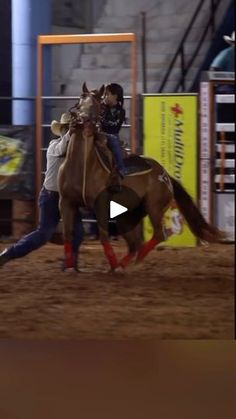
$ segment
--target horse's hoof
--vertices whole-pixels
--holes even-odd
[[[63,267],[62,270],[62,272],[71,274],[72,273],[79,273],[79,270],[77,268],[73,267],[68,267],[70,268]]]
[[[120,274],[124,274],[125,273],[125,269],[121,266],[116,267],[115,270],[114,268],[112,272]]]
[[[111,267],[107,269],[109,270],[106,270],[106,273],[109,274],[118,273],[120,268],[120,266],[118,266],[114,268]]]

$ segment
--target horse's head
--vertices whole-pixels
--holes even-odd
[[[78,114],[79,118],[85,121],[90,121],[94,123],[98,123],[101,110],[101,100],[104,93],[105,87],[103,84],[100,89],[96,89],[89,91],[85,82],[84,81],[82,88],[82,92],[78,105]]]
[[[70,109],[71,118],[71,122],[70,127],[71,132],[75,132],[78,127],[82,128],[83,130],[86,129],[86,132],[90,134],[96,130],[99,125],[99,120],[101,112],[101,100],[105,90],[105,86],[103,84],[100,89],[96,89],[89,91],[85,82],[84,81],[82,88],[82,92],[79,100],[77,104]]]

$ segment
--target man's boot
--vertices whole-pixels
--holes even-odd
[[[11,259],[7,253],[8,249],[5,249],[4,251],[0,253],[0,268],[4,265]]]

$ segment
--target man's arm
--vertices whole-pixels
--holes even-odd
[[[66,134],[59,139],[53,140],[50,142],[48,150],[48,154],[57,157],[63,156],[66,152],[68,144],[70,139],[70,135],[69,130]]]

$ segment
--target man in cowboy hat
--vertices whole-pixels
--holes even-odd
[[[210,70],[215,71],[230,72],[234,72],[235,70],[235,32],[233,32],[231,36],[225,35],[223,38],[230,46],[221,51],[215,58],[211,64],[210,69]]]
[[[58,137],[58,138],[51,141],[47,150],[47,164],[44,182],[39,195],[38,203],[40,210],[40,216],[38,226],[36,230],[20,239],[19,241],[7,249],[0,253],[0,268],[11,260],[22,257],[39,248],[51,239],[60,221],[59,202],[59,197],[57,179],[59,169],[65,157],[67,147],[70,140],[70,132],[69,128],[71,120],[70,115],[71,114],[65,113],[61,115],[60,121],[53,120],[51,124],[51,132]],[[78,215],[75,221],[73,249],[77,260],[80,245],[83,239],[83,228],[80,214],[78,208]]]

